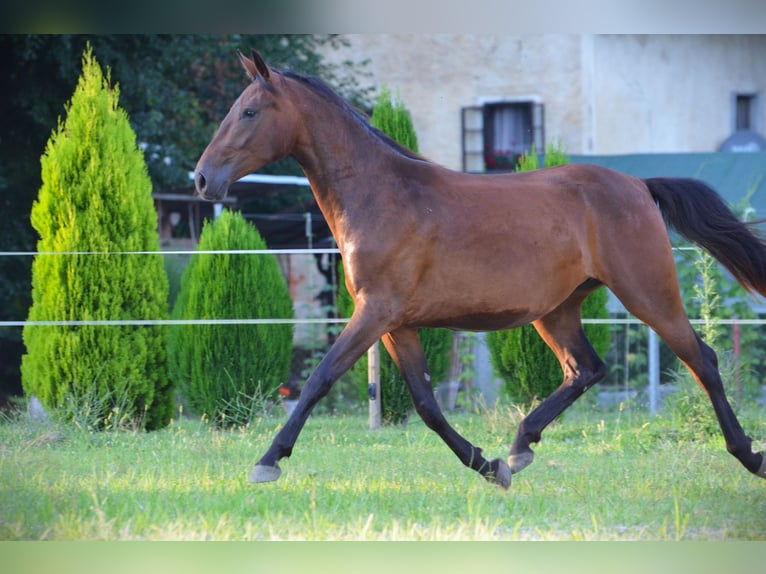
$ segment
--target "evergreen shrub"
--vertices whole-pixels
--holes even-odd
[[[184,404],[193,411],[222,426],[244,425],[255,410],[252,405],[276,397],[279,384],[287,382],[292,354],[293,324],[226,324],[222,325],[184,324],[171,326],[168,347],[171,378],[180,390]],[[262,254],[222,254],[194,253],[181,278],[181,286],[172,314],[172,319],[224,319],[293,318],[293,307],[289,291],[275,256]],[[256,229],[239,214],[224,210],[219,219],[204,224],[197,250],[202,251],[266,249],[266,245]]]
[[[168,283],[159,249],[156,213],[151,196],[152,188],[144,160],[125,112],[118,105],[119,91],[103,73],[88,47],[83,55],[81,75],[71,100],[66,107],[66,118],[51,135],[41,160],[42,186],[32,208],[31,223],[40,236],[38,252],[65,252],[61,255],[38,254],[32,265],[32,305],[29,312],[29,321],[98,320],[155,320],[167,318]],[[127,326],[115,325],[39,326],[27,325],[22,333],[27,352],[22,359],[22,383],[26,395],[36,396],[45,407],[69,412],[90,411],[93,428],[106,428],[115,420],[152,430],[168,424],[173,410],[172,393],[167,375],[166,326]],[[155,255],[122,255],[109,253],[129,251],[159,252]],[[97,251],[97,255],[67,254]]]

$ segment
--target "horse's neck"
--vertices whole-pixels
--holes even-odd
[[[355,118],[347,116],[340,110],[333,107],[325,113],[308,114],[302,123],[304,131],[299,139],[300,143],[293,154],[302,167],[310,183],[319,207],[338,242],[343,240],[346,222],[355,220],[351,214],[359,210],[369,210],[371,201],[381,198],[369,193],[383,167],[404,159],[377,138]]]
[[[305,129],[299,140],[299,146],[294,155],[310,179],[322,187],[336,188],[354,177],[361,176],[368,172],[367,165],[384,151],[371,133],[356,119],[346,116],[339,110],[331,109],[328,113],[310,114],[301,122]]]

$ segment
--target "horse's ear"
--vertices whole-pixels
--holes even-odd
[[[270,81],[270,69],[264,61],[260,54],[254,50],[251,50],[252,61],[254,64],[258,72],[265,81]]]
[[[270,82],[270,70],[258,52],[254,51],[251,51],[252,58],[250,59],[243,55],[241,51],[238,51],[239,58],[249,78],[254,81],[260,76],[266,83]]]
[[[238,56],[249,78],[253,81],[256,79],[257,73],[256,67],[253,61],[244,56],[241,51],[238,51]]]

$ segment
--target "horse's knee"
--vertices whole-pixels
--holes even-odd
[[[438,431],[443,425],[445,421],[443,414],[441,413],[435,400],[430,400],[423,399],[414,401],[415,410],[429,429]]]
[[[327,395],[335,382],[336,378],[318,367],[309,377],[301,390],[301,399],[313,406],[314,404]]]
[[[606,374],[606,365],[599,359],[597,363],[588,366],[580,365],[575,369],[568,373],[563,383],[565,387],[569,387],[578,396],[582,394],[603,379]]]

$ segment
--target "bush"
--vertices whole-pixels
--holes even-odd
[[[496,373],[503,381],[502,393],[511,399],[521,403],[530,404],[534,399],[548,397],[562,382],[562,370],[554,354],[537,333],[531,324],[510,330],[488,333],[487,341],[493,366]],[[605,288],[601,287],[589,296],[583,304],[583,318],[608,318],[606,306],[608,294]],[[589,324],[584,326],[584,331],[597,353],[603,357],[610,345],[609,325]],[[545,152],[544,167],[569,164],[569,159],[559,146],[549,145]],[[522,156],[516,171],[529,171],[538,169],[539,161],[534,146],[529,154]]]
[[[377,99],[373,111],[371,124],[399,143],[417,153],[418,144],[410,114],[401,102],[392,98],[388,89],[383,89]],[[412,404],[407,386],[390,356],[385,352],[380,355],[381,410],[383,420],[388,423],[397,424],[404,421]],[[424,349],[433,385],[442,382],[446,377],[448,369],[453,336],[451,331],[444,329],[420,329],[419,338]],[[368,363],[366,354],[355,366],[350,374],[362,397],[367,397]],[[350,317],[353,312],[353,302],[345,287],[345,275],[341,265],[339,272],[339,295],[338,300],[339,310],[342,316]]]
[[[261,403],[265,398],[275,397],[279,384],[287,382],[292,353],[293,326],[289,324],[228,324],[224,325],[175,325],[171,327],[168,343],[168,350],[171,378],[181,391],[184,402],[190,409],[221,425],[245,425],[253,409],[247,403]],[[293,307],[287,286],[274,256],[257,254],[214,254],[194,253],[181,278],[181,286],[172,315],[173,319],[228,319],[293,318]],[[225,210],[219,219],[204,226],[197,249],[201,251],[266,249],[265,244],[255,228],[240,215]]]
[[[151,184],[143,158],[125,112],[118,107],[119,91],[109,85],[89,47],[83,57],[83,71],[67,109],[67,118],[52,135],[41,159],[42,187],[32,209],[31,222],[40,236],[38,252],[99,252],[103,255],[38,255],[32,266],[32,305],[29,312],[29,321],[167,319],[168,282],[161,255],[114,255],[107,252],[158,251],[157,217],[151,196]],[[165,351],[166,326],[100,326],[26,326],[22,334],[28,353],[22,357],[22,382],[26,395],[36,396],[45,407],[89,410],[95,428],[106,428],[119,407],[121,420],[152,430],[168,424],[173,408]]]

